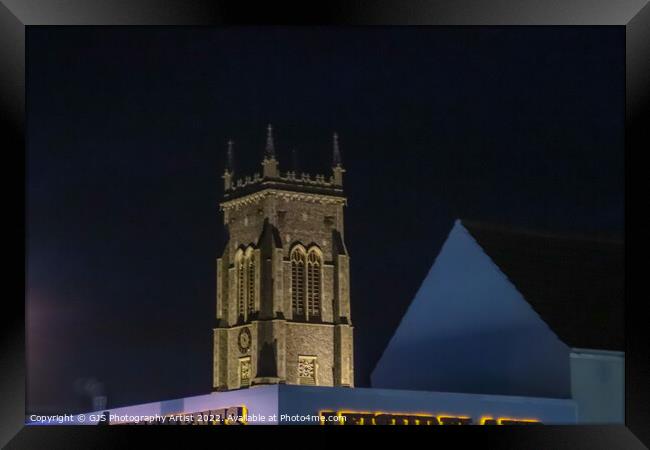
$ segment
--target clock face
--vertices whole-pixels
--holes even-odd
[[[248,328],[243,328],[240,332],[239,334],[238,341],[239,348],[241,352],[242,353],[243,353],[247,352],[250,347],[251,341],[251,336],[250,332]]]

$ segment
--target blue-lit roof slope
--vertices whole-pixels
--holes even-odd
[[[509,278],[491,258],[459,219],[454,225],[441,250],[371,376],[372,387],[385,388],[564,398],[570,397],[569,348],[536,312]]]

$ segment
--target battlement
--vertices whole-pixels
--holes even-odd
[[[243,178],[236,179],[232,184],[229,190],[234,191],[239,189],[261,184],[265,180],[274,180],[279,182],[295,184],[296,185],[303,185],[340,188],[340,186],[336,184],[334,174],[328,177],[321,174],[317,174],[313,176],[307,173],[303,173],[297,174],[293,171],[288,171],[283,174],[281,172],[278,177],[272,178],[264,178],[258,173],[253,174],[253,176],[246,176]]]
[[[233,183],[231,188],[224,192],[224,201],[227,202],[265,190],[286,191],[340,197],[344,197],[342,186],[335,183],[334,176],[327,178],[323,175],[310,176],[309,174],[303,173],[298,176],[293,171],[289,171],[282,175],[274,178],[266,178],[256,174],[252,177],[248,176]]]

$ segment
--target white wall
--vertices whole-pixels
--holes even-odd
[[[624,423],[624,353],[620,352],[586,349],[577,349],[573,348],[570,355],[572,396],[578,407],[578,423],[600,424]]]

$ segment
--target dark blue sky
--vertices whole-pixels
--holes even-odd
[[[89,409],[75,389],[75,379],[94,378],[105,384],[110,407],[209,392],[211,388],[212,331],[215,303],[215,259],[225,243],[219,204],[226,139],[234,138],[240,175],[258,171],[268,121],[274,124],[281,165],[286,170],[294,147],[304,171],[326,173],[329,169],[332,130],[339,131],[349,199],[346,220],[346,240],[352,259],[352,317],[355,327],[355,362],[357,385],[363,385],[457,217],[564,232],[621,236],[623,231],[624,35],[623,27],[373,28],[33,28],[28,29],[27,279],[28,337],[28,409]]]

